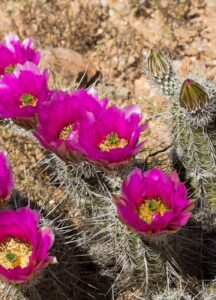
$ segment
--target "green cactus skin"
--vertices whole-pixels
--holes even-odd
[[[112,288],[114,294],[119,295],[125,292],[129,289],[139,290],[139,295],[145,298],[150,299],[157,289],[158,284],[162,290],[168,285],[178,288],[177,280],[189,280],[187,276],[197,276],[202,268],[202,263],[200,268],[192,271],[186,268],[190,246],[188,243],[182,243],[188,239],[193,241],[193,237],[187,233],[192,232],[193,224],[188,227],[187,232],[183,231],[184,235],[173,235],[159,244],[154,241],[149,241],[130,231],[116,218],[116,211],[111,194],[119,192],[123,177],[127,176],[130,169],[124,170],[121,175],[117,172],[106,172],[95,166],[87,163],[80,165],[67,165],[53,154],[50,161],[48,158],[47,164],[53,168],[54,172],[53,176],[55,183],[59,182],[65,190],[65,199],[70,206],[71,201],[76,204],[81,216],[81,225],[79,228],[79,233],[76,237],[79,245],[88,251],[93,260],[100,266],[101,275],[110,277],[114,282]],[[176,145],[180,145],[185,148],[178,148],[179,153],[188,153],[187,135],[183,134],[175,138]],[[194,239],[196,247],[194,250],[196,254],[195,258],[203,260],[199,257],[203,247],[199,232],[195,231],[198,238]],[[181,122],[185,125],[185,121],[182,116],[184,112],[180,106],[177,106],[178,110],[174,117],[178,120],[172,123]],[[197,135],[199,136],[199,128],[195,128],[191,134],[193,141],[197,141]],[[186,166],[189,160],[192,174],[194,163],[194,158],[189,159],[185,157],[184,162]],[[197,289],[191,291],[189,288],[190,295],[196,295]],[[205,136],[201,134],[201,144],[204,145],[203,139]],[[191,123],[186,123],[191,133]],[[200,165],[203,171],[203,161],[201,160]],[[181,142],[176,143],[178,137]],[[212,165],[209,164],[205,171]],[[214,257],[214,253],[210,256]],[[178,257],[182,257],[181,261]],[[200,229],[202,232],[202,225]]]
[[[197,126],[194,123],[194,116],[192,120],[188,119],[189,114],[185,113],[184,109],[177,104],[172,104],[172,128],[174,143],[178,154],[186,170],[188,175],[192,180],[192,184],[196,192],[196,196],[202,200],[202,206],[209,206],[214,210],[216,207],[216,198],[214,195],[215,187],[211,184],[216,178],[216,138],[213,123],[204,127],[205,121],[201,122],[203,126]],[[196,116],[196,122],[198,122],[198,116]]]
[[[214,210],[216,207],[216,188],[213,182],[216,178],[216,133],[215,129],[216,109],[216,86],[212,83],[206,80],[191,77],[182,82],[173,71],[170,58],[161,51],[151,52],[148,62],[148,73],[153,82],[163,93],[168,99],[170,103],[170,129],[172,134],[173,144],[177,154],[183,165],[186,170],[187,178],[191,180],[192,187],[195,191],[194,197],[201,199],[201,207],[209,206]]]
[[[214,279],[216,275],[216,267],[215,263],[216,253],[216,217],[215,213],[216,205],[216,102],[216,86],[212,83],[202,79],[191,77],[185,81],[178,78],[176,74],[169,72],[158,80],[149,70],[150,76],[153,82],[164,94],[169,101],[170,105],[169,116],[170,114],[170,130],[172,134],[173,144],[173,150],[175,159],[179,161],[177,172],[181,173],[180,167],[185,171],[186,175],[184,179],[189,182],[190,192],[190,196],[198,200],[196,207],[190,220],[186,226],[170,240],[169,246],[167,247],[165,256],[170,258],[168,261],[178,274],[182,274],[183,278],[196,278],[201,281]],[[175,91],[170,87],[165,89],[164,76],[166,76],[166,81],[175,83],[174,87]],[[199,294],[199,287],[189,293],[194,296]],[[162,296],[157,299],[170,299]],[[166,70],[172,70],[171,65]],[[189,90],[184,88],[188,84]],[[200,292],[200,298],[196,299],[203,299]],[[192,286],[192,280],[188,279]],[[176,160],[173,165],[177,165]],[[194,103],[189,101],[195,101]]]
[[[201,218],[202,222],[195,220],[175,235],[165,236],[161,236],[161,241],[157,239],[148,239],[133,232],[120,222],[116,216],[116,210],[111,196],[112,192],[118,193],[122,180],[115,172],[105,173],[102,174],[99,168],[96,173],[106,184],[106,189],[101,189],[99,184],[95,184],[98,181],[90,179],[93,184],[94,188],[88,186],[88,190],[79,189],[74,194],[74,175],[79,176],[80,185],[84,186],[83,180],[88,182],[91,176],[95,177],[95,168],[93,172],[90,166],[85,165],[83,171],[76,172],[69,166],[57,158],[52,158],[52,166],[57,159],[58,169],[58,181],[71,185],[66,185],[67,195],[72,195],[70,199],[76,203],[81,215],[81,224],[77,238],[79,245],[86,249],[92,258],[100,267],[100,271],[103,276],[109,276],[114,282],[112,288],[114,294],[119,295],[131,289],[139,290],[139,295],[145,299],[151,299],[159,285],[161,290],[168,285],[179,288],[177,281],[190,280],[188,276],[197,276],[201,277],[203,269],[202,257],[200,257],[200,251],[207,253],[207,246],[203,247],[202,240],[203,236],[208,245],[214,245],[214,241],[210,235],[199,235],[204,231],[204,217]],[[195,289],[187,288],[189,294],[194,295],[198,294],[199,284]],[[191,265],[188,261],[192,250],[194,259],[190,259]],[[214,251],[212,251],[210,262],[214,260]],[[194,214],[198,217],[198,212]]]
[[[130,166],[120,171],[107,171],[86,162],[79,165],[67,165],[57,157],[52,155],[51,160],[48,164],[53,166],[53,170],[58,173],[53,176],[54,182],[61,182],[65,192],[65,199],[69,206],[72,200],[80,212],[81,224],[78,229],[79,231],[76,237],[79,246],[87,250],[94,262],[100,266],[102,276],[108,276],[114,281],[112,288],[115,296],[132,288],[136,288],[143,296],[149,295],[151,284],[158,285],[159,280],[161,285],[166,284],[166,270],[165,263],[161,254],[161,247],[156,247],[154,242],[150,242],[146,240],[141,236],[131,231],[117,218],[115,205],[112,194],[118,194],[123,180],[134,166]]]

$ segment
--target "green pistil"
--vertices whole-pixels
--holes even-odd
[[[7,261],[8,260],[12,262],[14,262],[16,259],[16,255],[14,253],[10,252],[6,254]]]
[[[149,201],[148,206],[148,207],[151,211],[155,211],[157,208],[157,204],[153,201]]]
[[[13,73],[15,69],[15,66],[13,65],[9,65],[5,68],[5,72],[8,73]]]
[[[116,134],[110,134],[108,137],[108,141],[111,145],[115,145],[118,141],[119,139],[118,134],[114,133]]]
[[[23,103],[27,105],[31,103],[33,96],[30,94],[23,94],[21,97]]]

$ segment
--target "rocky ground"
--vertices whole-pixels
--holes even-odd
[[[75,82],[79,82],[83,74],[85,75],[81,85],[92,84],[98,77],[98,89],[101,95],[108,97],[111,101],[121,106],[127,103],[138,103],[143,109],[143,119],[149,119],[151,131],[147,146],[154,151],[169,144],[169,135],[167,131],[167,123],[158,117],[166,112],[167,104],[164,100],[151,86],[143,71],[146,59],[151,48],[168,49],[172,56],[176,67],[182,76],[186,76],[190,72],[202,74],[214,80],[216,69],[215,49],[216,45],[216,0],[164,0],[160,1],[152,0],[1,0],[0,5],[0,39],[8,32],[14,32],[22,38],[29,36],[33,37],[35,45],[43,50],[42,66],[48,66],[50,70],[50,85],[67,88],[74,86]],[[44,154],[42,150],[29,139],[19,138],[8,130],[0,127],[0,147],[8,151],[15,176],[17,186],[22,192],[33,200],[55,202],[61,197],[61,191],[49,186],[49,180],[41,171],[36,162],[42,158]]]

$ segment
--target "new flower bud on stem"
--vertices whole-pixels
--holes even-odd
[[[204,109],[208,106],[209,102],[209,98],[208,94],[202,86],[193,80],[189,79],[186,79],[182,85],[181,89],[179,103],[180,101],[180,106],[186,109],[187,111],[192,112],[196,112]]]
[[[172,72],[172,68],[170,63],[169,58],[166,54],[161,51],[155,50],[152,49],[150,55],[148,59],[148,69],[152,77],[162,77],[166,74],[170,74]]]

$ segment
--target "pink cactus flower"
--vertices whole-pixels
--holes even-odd
[[[15,210],[8,210],[0,211],[0,278],[5,281],[20,283],[27,282],[31,280],[42,270],[55,261],[55,257],[49,256],[48,251],[53,246],[54,236],[51,228],[45,227],[38,229],[39,219],[39,215],[36,211],[26,207]]]
[[[17,64],[23,64],[28,61],[33,63],[37,65],[39,63],[40,57],[40,52],[33,49],[32,46],[32,39],[28,38],[21,42],[17,36],[11,33],[6,36],[5,41],[0,43],[0,75],[3,75],[7,73],[13,73]]]
[[[147,123],[140,125],[141,117],[141,112],[137,106],[133,105],[129,105],[122,109],[117,108],[116,106],[112,106],[107,109],[104,109],[100,115],[87,115],[87,117],[80,122],[79,131],[78,135],[73,138],[73,142],[74,148],[85,156],[87,160],[93,161],[103,165],[106,167],[108,166],[121,164],[127,162],[139,152],[145,141],[139,142],[140,134],[148,127]]]
[[[115,197],[116,201],[117,212],[120,220],[132,229],[139,233],[152,236],[155,235],[159,235],[165,232],[177,232],[182,226],[186,224],[191,215],[191,210],[193,207],[193,202],[187,198],[187,192],[184,184],[180,182],[176,174],[174,173],[168,175],[160,169],[154,168],[144,173],[139,169],[135,169],[124,182],[122,186],[121,195]]]
[[[11,197],[10,196],[13,188],[14,183],[13,182],[13,178],[12,173],[10,168],[9,163],[5,154],[6,153],[0,152],[0,202],[2,202],[6,200]]]
[[[44,147],[54,152],[63,159],[76,162],[79,158],[78,154],[74,152],[72,141],[76,136],[80,120],[87,114],[93,115],[98,114],[107,106],[107,99],[100,100],[95,96],[82,89],[70,93],[58,91],[53,92],[50,102],[41,104],[38,111],[38,122],[37,129],[34,133]]]
[[[12,118],[18,122],[21,120],[26,123],[26,127],[30,126],[30,129],[34,128],[35,124],[35,119],[39,103],[49,100],[49,92],[47,84],[48,80],[47,71],[45,70],[41,72],[37,67],[37,66],[30,62],[28,62],[23,65],[18,65],[15,70],[13,74],[5,75],[0,82],[0,118]]]

